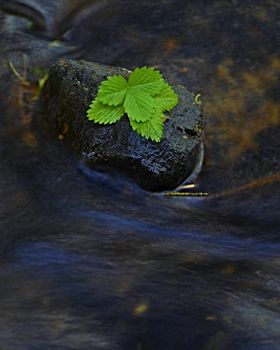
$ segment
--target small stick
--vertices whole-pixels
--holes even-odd
[[[22,85],[30,87],[30,83],[18,72],[11,61],[8,61],[8,64],[13,74],[21,81]]]
[[[169,196],[184,197],[201,197],[208,196],[208,193],[206,192],[168,192],[164,193],[165,196]]]
[[[198,106],[199,105],[202,103],[200,99],[201,98],[201,94],[200,93],[196,95],[195,98],[195,102]]]
[[[191,184],[186,184],[178,187],[177,191],[183,190],[186,189],[191,189],[196,187],[197,186],[193,183],[189,183]]]

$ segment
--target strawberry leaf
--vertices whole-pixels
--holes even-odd
[[[163,136],[163,129],[165,118],[163,114],[160,110],[156,110],[152,117],[148,120],[144,122],[137,122],[131,119],[130,120],[130,124],[133,130],[135,131],[143,137],[147,139],[151,139],[151,140],[156,142],[160,142]]]
[[[128,83],[126,79],[124,77],[120,76],[111,76],[113,77],[108,77],[107,80],[103,81],[100,86],[97,97],[97,99],[101,102],[110,106],[112,105],[116,106],[122,104],[125,98],[127,91],[128,87]]]
[[[173,108],[178,104],[178,97],[172,88],[166,83],[165,83],[162,89],[159,94],[155,97],[155,101],[157,108],[159,108],[163,111],[169,111]]]
[[[115,106],[108,106],[97,100],[90,105],[90,107],[87,112],[88,119],[100,124],[112,124],[119,120],[125,113],[123,105]]]
[[[151,118],[152,115],[154,110],[155,103],[154,98],[149,95],[141,90],[139,89],[129,88],[124,103],[125,112],[127,113],[129,118],[138,122],[145,121]]]
[[[143,67],[137,68],[130,74],[128,81],[123,77],[119,75],[109,77],[101,83],[97,96],[92,102],[87,112],[88,119],[101,124],[111,124],[116,122],[126,113],[129,119],[132,129],[145,138],[159,143],[163,136],[165,117],[163,111],[169,111],[178,104],[178,97],[171,87],[163,79],[161,73],[153,68]]]
[[[128,82],[130,87],[139,88],[139,90],[152,96],[154,96],[160,92],[164,85],[164,81],[159,71],[152,68],[143,67],[141,68],[136,68],[130,75],[129,80]]]

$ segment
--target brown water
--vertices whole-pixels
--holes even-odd
[[[191,350],[280,350],[280,328],[279,159],[279,100],[280,56],[279,48],[280,6],[276,0],[258,1],[124,1],[0,0],[0,29],[0,72],[1,76],[0,99],[0,228],[1,235],[0,304],[0,349],[11,350],[80,349]],[[79,58],[131,68],[145,64],[158,67],[170,81],[180,82],[191,91],[202,94],[206,124],[205,146],[206,156],[204,167],[197,181],[197,191],[209,192],[208,198],[177,198],[143,192],[135,185],[119,175],[103,175],[88,169],[58,136],[48,128],[42,103],[34,98],[38,92],[38,66],[41,72],[61,56]]]

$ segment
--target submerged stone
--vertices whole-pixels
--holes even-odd
[[[170,112],[165,114],[168,118],[164,128],[164,139],[159,143],[145,139],[132,130],[127,117],[123,117],[120,121],[112,125],[100,125],[88,120],[86,114],[90,102],[95,98],[100,83],[109,76],[116,75],[129,76],[129,71],[122,68],[114,67],[83,61],[61,60],[50,69],[48,90],[49,98],[49,121],[61,132],[64,128],[65,137],[89,165],[104,171],[120,171],[135,181],[143,188],[147,190],[158,191],[175,188],[193,172],[200,156],[202,137],[202,130],[203,122],[201,106],[195,103],[195,96],[187,91],[182,85],[172,86],[179,97],[179,104]],[[65,126],[67,126],[67,133],[65,133]]]

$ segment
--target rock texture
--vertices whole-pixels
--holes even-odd
[[[181,86],[173,86],[180,99],[179,103],[168,115],[168,120],[165,124],[164,139],[159,143],[146,140],[133,131],[129,124],[128,118],[124,117],[117,123],[107,126],[100,125],[89,121],[86,117],[86,112],[91,101],[96,95],[99,84],[108,76],[119,74],[127,77],[129,72],[122,68],[112,67],[84,61],[61,60],[50,69],[48,89],[49,101],[49,121],[60,131],[64,129],[66,124],[68,130],[65,137],[87,162],[91,166],[107,171],[111,169],[120,171],[135,181],[143,188],[147,190],[158,191],[175,188],[192,173],[198,160],[202,138],[203,119],[200,106],[195,103],[194,96]]]

